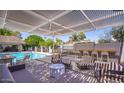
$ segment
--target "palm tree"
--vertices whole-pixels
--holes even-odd
[[[76,33],[72,34],[71,38],[70,36],[70,41],[74,42],[84,40],[86,37],[84,33],[82,32],[78,33],[79,34]]]
[[[44,39],[42,37],[35,35],[31,35],[25,39],[26,44],[32,46],[32,47],[37,46],[43,45],[44,43]]]
[[[0,28],[0,35],[7,36],[16,36],[20,38],[21,36],[20,32],[16,32],[18,31],[14,32],[8,29],[4,28]]]
[[[12,34],[12,31],[9,30],[5,28],[0,28],[0,35],[9,36],[13,35]]]
[[[121,43],[120,49],[120,53],[119,60],[118,60],[120,64],[122,52],[123,46],[124,42],[123,44],[124,40],[124,26],[119,26],[117,27],[116,27],[112,29],[112,33],[111,33],[114,39],[115,39]]]
[[[53,47],[53,45],[54,41],[52,39],[48,38],[45,42],[45,46],[48,47]]]
[[[80,40],[84,40],[86,37],[84,33],[82,32],[81,31],[78,35],[78,39]]]
[[[63,44],[63,41],[60,39],[56,38],[55,45],[58,46]]]
[[[69,37],[71,39],[69,40],[73,42],[78,41],[78,38],[77,33],[73,33],[75,34],[71,34],[73,35]]]
[[[99,38],[98,43],[108,43],[112,42],[112,36],[111,38],[112,34],[111,36],[111,31],[109,32],[105,32],[104,34],[100,35],[100,40]]]

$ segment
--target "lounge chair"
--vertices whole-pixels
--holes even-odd
[[[95,63],[94,73],[94,77],[97,78],[98,82],[108,82],[106,83],[112,82],[116,83],[117,82],[124,82],[124,71],[123,73],[122,68],[118,63],[112,62],[101,62],[99,63]]]
[[[83,56],[82,60],[80,60],[80,63],[77,63],[77,67],[81,70],[90,70],[94,67],[93,66],[94,61],[93,61],[91,56]]]
[[[16,59],[16,64],[13,65],[16,65],[24,64],[28,62],[29,62],[30,58],[29,54],[28,56],[27,54],[23,59],[17,60]]]
[[[25,65],[26,67],[28,62],[29,62],[30,58],[30,56],[28,55],[23,58],[25,59],[17,60],[16,59],[17,62],[11,66],[10,65],[9,69],[11,72],[18,71],[18,70],[25,69]]]
[[[62,58],[60,54],[56,55],[53,55],[51,58],[51,63],[62,63]]]

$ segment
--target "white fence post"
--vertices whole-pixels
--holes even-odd
[[[35,52],[37,52],[37,47],[35,47]]]
[[[52,53],[52,50],[50,46],[49,49],[49,53]]]
[[[41,45],[41,52],[43,52],[43,47]]]

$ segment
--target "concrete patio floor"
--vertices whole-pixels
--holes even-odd
[[[54,78],[50,77],[49,65],[50,67],[51,63],[47,62],[44,62],[40,60],[31,60],[30,62],[26,64],[26,68],[25,69],[14,72],[12,72],[13,78],[15,79],[16,83],[99,83],[95,77],[93,75],[93,71],[90,70],[76,71],[68,69],[65,70],[67,71],[63,74],[59,76],[61,77],[57,78]],[[102,82],[107,83],[119,83],[119,82],[111,80],[105,80]]]
[[[22,70],[14,72],[12,72],[12,75],[14,79],[16,82],[17,83],[41,83],[41,81],[37,79],[30,73],[25,69]]]
[[[62,75],[61,74],[60,78],[51,78],[50,76],[49,69],[49,65],[52,63],[38,61],[34,60],[33,61],[29,63],[26,65],[26,69],[14,72],[12,72],[12,74],[14,78],[17,83],[91,83],[89,82],[93,83],[97,83],[97,82],[96,78],[92,77],[87,74],[83,74],[72,70],[68,70],[67,68],[66,72]],[[87,71],[86,73],[88,73]]]

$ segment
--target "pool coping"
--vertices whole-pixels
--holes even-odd
[[[43,52],[30,51],[22,51],[22,53],[27,53],[31,52],[34,53],[38,53],[43,54],[48,56],[53,55],[51,53]],[[8,54],[15,53],[19,53],[17,52],[0,52],[0,54]]]

